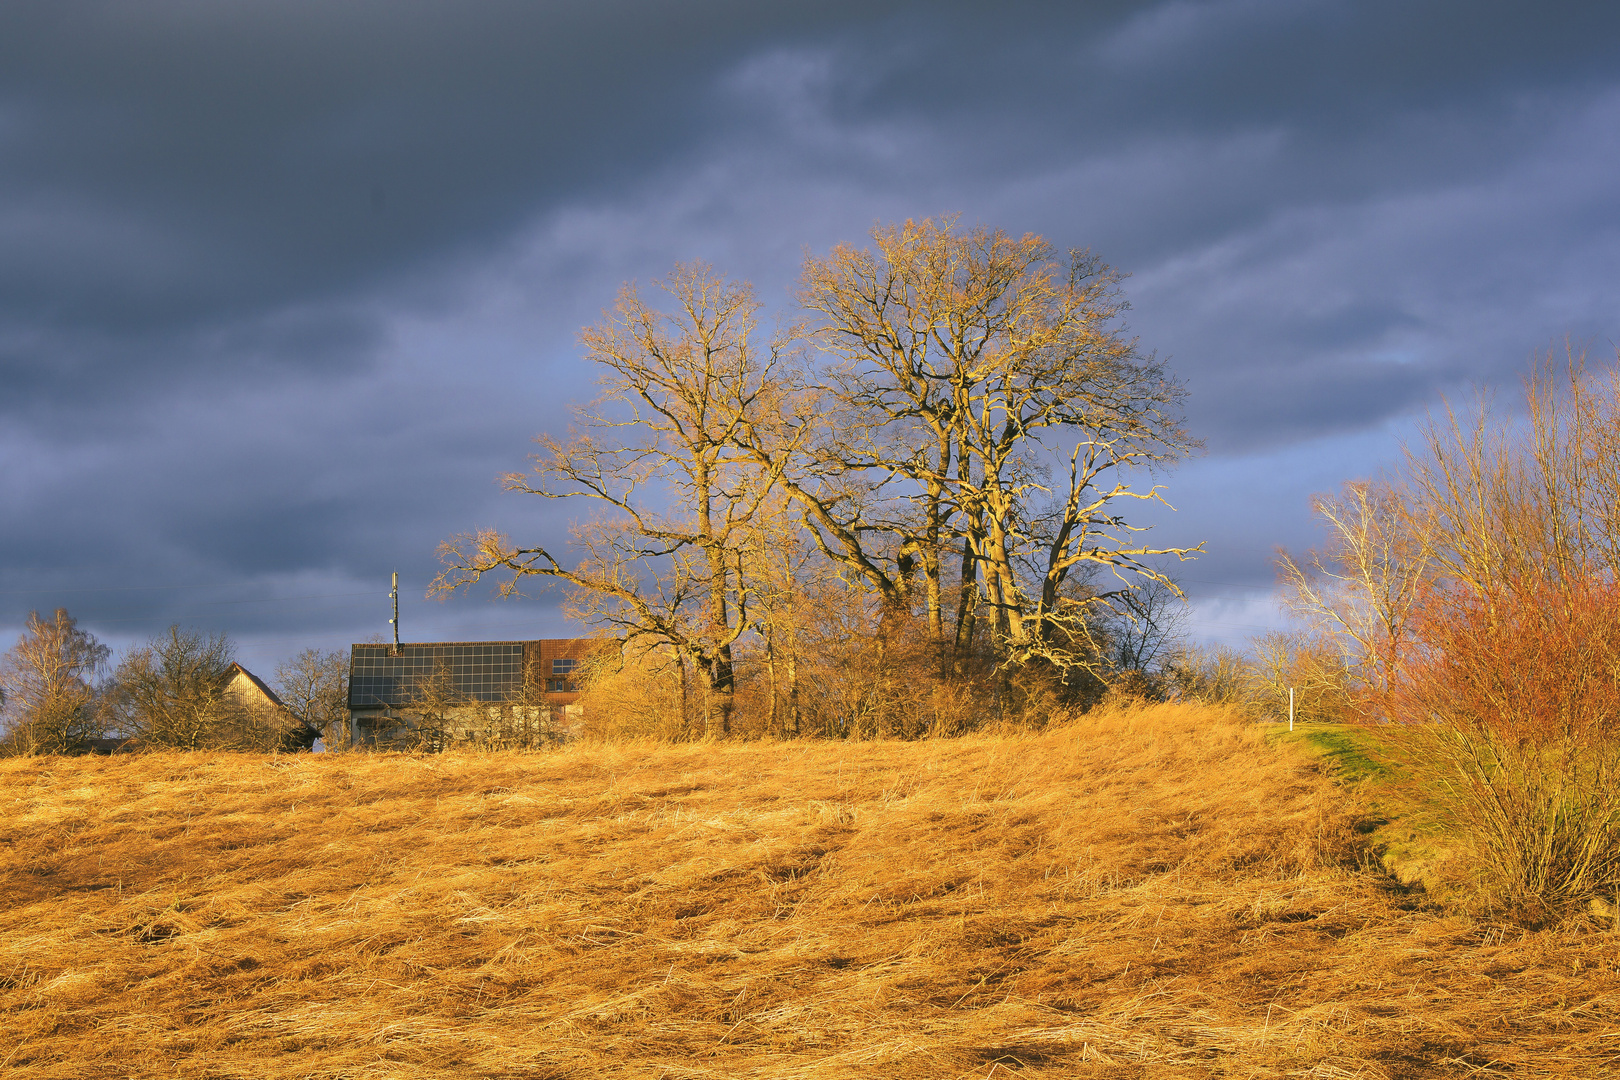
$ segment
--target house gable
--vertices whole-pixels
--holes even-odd
[[[244,706],[250,709],[269,709],[284,713],[289,711],[276,694],[260,679],[240,664],[233,662],[229,668],[230,675],[225,688],[225,693],[234,697]]]

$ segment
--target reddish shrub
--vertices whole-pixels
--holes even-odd
[[[1611,585],[1586,582],[1559,586],[1538,582],[1520,583],[1484,596],[1458,589],[1434,588],[1424,597],[1414,620],[1415,656],[1396,686],[1396,715],[1405,721],[1436,722],[1521,743],[1549,744],[1611,737],[1620,718],[1620,591]]]
[[[1392,692],[1396,727],[1385,730],[1441,825],[1462,841],[1484,896],[1494,904],[1540,919],[1551,911],[1614,887],[1620,867],[1620,591],[1610,584],[1591,581],[1557,582],[1543,579],[1507,585],[1487,593],[1435,587],[1423,599],[1413,623],[1416,652]]]

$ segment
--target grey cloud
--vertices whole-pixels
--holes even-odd
[[[1103,155],[1141,137],[1282,130],[1290,144],[1266,169],[1250,168],[1242,191],[1210,192],[1137,218],[1162,221],[1160,245],[1250,223],[1281,200],[1329,198],[1335,187],[1369,189],[1440,155],[1411,152],[1425,132],[1390,138],[1389,116],[1454,107],[1495,120],[1515,87],[1578,84],[1611,55],[1602,15],[1544,15],[1529,36],[1514,4],[1484,13],[1476,6],[1408,5],[1370,12],[1341,5],[1014,5],[991,15],[972,5],[942,8],[789,6],[763,12],[738,5],[535,5],[493,2],[448,8],[430,4],[60,5],[11,9],[0,42],[0,137],[7,149],[0,171],[0,333],[61,338],[56,349],[6,351],[7,367],[96,365],[94,350],[75,356],[80,335],[193,333],[362,290],[489,248],[541,208],[577,197],[625,194],[625,180],[713,139],[749,138],[758,112],[727,110],[713,98],[716,74],[763,50],[812,47],[835,59],[822,90],[830,119],[845,126],[885,120],[892,130],[960,128],[981,151],[899,162],[821,161],[822,168],[949,169],[957,178]],[[1330,119],[1347,110],[1375,118],[1347,141]],[[1113,258],[1152,256],[1139,225],[1111,231],[1135,234]],[[167,352],[176,371],[194,370],[178,340]],[[1484,139],[1445,156],[1463,170]]]
[[[1028,175],[1128,157],[1162,156],[1164,197],[1154,206],[1132,190],[1120,214],[1101,209],[1097,240],[1115,260],[1135,263],[1258,224],[1287,207],[1343,203],[1481,177],[1536,149],[1551,117],[1567,116],[1611,84],[1620,59],[1620,11],[1592,5],[1284,3],[1144,4],[1104,21],[1055,9],[1040,21],[942,19],[919,32],[922,43],[849,42],[823,95],[823,108],[845,126],[886,124],[891,130],[940,132],[951,152],[903,161],[922,171],[946,166],[957,182],[1001,183],[1011,171]],[[1240,155],[1220,162],[1213,176],[1175,174],[1191,165],[1184,150],[1204,146]]]
[[[285,312],[391,287],[460,258],[485,255],[538,209],[586,191],[601,195],[696,137],[705,121],[694,101],[725,57],[773,35],[808,32],[841,6],[743,18],[740,5],[529,4],[494,2],[468,5],[288,3],[12,6],[0,18],[0,257],[0,371],[10,388],[0,412],[54,388],[64,371],[138,368],[154,378],[189,376],[210,362],[237,362],[231,336],[289,318]],[[363,364],[366,329],[349,325],[303,343]],[[148,351],[97,348],[105,338],[152,345]]]
[[[959,11],[922,30],[924,45],[867,46],[890,62],[859,65],[885,73],[852,108],[876,101],[911,110],[924,119],[947,111],[994,120],[994,130],[1016,137],[1040,128],[1111,139],[1146,127],[1192,135],[1280,126],[1340,136],[1384,127],[1392,116],[1425,111],[1498,112],[1505,103],[1563,88],[1609,83],[1620,38],[1620,10],[1589,3],[1518,4],[1508,0],[1481,3],[1258,0],[1210,4],[1181,1],[1110,8],[1102,20],[1090,4],[1011,9],[1006,17],[976,18]],[[1063,144],[1045,139],[1029,148],[1063,151]],[[938,76],[942,55],[956,62]]]
[[[1127,271],[1134,328],[1189,381],[1193,425],[1212,450],[1186,477],[1203,488],[1164,539],[1212,537],[1209,577],[1260,582],[1272,540],[1300,535],[1305,495],[1361,468],[1370,441],[1470,377],[1509,377],[1528,350],[1562,333],[1610,335],[1620,260],[1614,187],[1620,12],[1593,5],[1268,3],[854,5],[293,2],[11,5],[0,16],[0,459],[0,622],[16,623],[20,588],[219,579],[219,625],[271,640],[304,628],[339,641],[376,621],[374,598],[291,601],[292,596],[369,588],[397,566],[420,594],[440,539],[477,524],[561,544],[572,511],[502,494],[492,476],[521,465],[530,434],[563,429],[562,403],[591,394],[572,336],[630,276],[645,281],[694,256],[755,278],[768,302],[784,305],[802,248],[861,238],[873,221],[945,212],[1094,249]],[[409,609],[423,636],[502,636],[512,624],[559,626],[555,596],[508,608],[479,597]],[[109,628],[151,626],[210,610],[182,591],[99,607]],[[1318,465],[1273,483],[1278,461],[1293,454]]]
[[[3,175],[8,204],[35,202],[102,225],[100,242],[62,253],[65,268],[85,274],[85,291],[129,286],[125,245],[168,256],[193,270],[178,309],[320,293],[434,252],[495,238],[536,205],[591,185],[605,185],[688,140],[703,120],[689,105],[721,57],[808,20],[789,9],[786,19],[739,19],[733,5],[521,4],[152,4],[70,4],[10,9],[0,51],[0,111],[13,116]],[[59,314],[76,322],[101,315],[101,306],[69,297]],[[94,257],[110,250],[116,258],[102,281]],[[152,299],[135,291],[134,306],[148,313]]]
[[[357,582],[385,580],[391,569],[403,572],[411,596],[418,599],[437,568],[433,549],[455,528],[486,522],[514,525],[564,543],[566,522],[552,528],[522,508],[506,508],[492,477],[523,447],[513,429],[489,431],[487,416],[460,414],[462,432],[452,438],[417,419],[399,426],[384,415],[397,388],[385,388],[367,410],[318,431],[293,398],[267,404],[246,431],[229,435],[242,394],[200,419],[189,402],[175,402],[171,413],[151,418],[157,433],[78,446],[60,458],[40,443],[0,442],[0,453],[9,461],[28,461],[31,484],[3,486],[6,511],[0,522],[0,621],[17,622],[28,608],[65,603],[108,632],[163,625],[177,619],[255,634],[309,623],[312,608],[342,606]],[[191,583],[227,586],[207,594],[148,586]],[[343,410],[313,405],[324,421]],[[312,593],[317,599],[289,605],[280,600]],[[554,598],[540,608],[556,614]]]

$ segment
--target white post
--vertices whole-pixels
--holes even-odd
[[[1291,733],[1294,729],[1295,707],[1295,688],[1289,687],[1289,729]]]

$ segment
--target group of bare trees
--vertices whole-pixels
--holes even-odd
[[[533,576],[566,583],[578,615],[615,636],[650,670],[667,666],[680,701],[697,701],[704,733],[730,731],[740,687],[766,703],[766,728],[801,731],[807,699],[829,688],[805,676],[833,664],[881,698],[887,686],[912,698],[983,687],[999,713],[1019,708],[1035,687],[1062,698],[1094,688],[1112,661],[1101,628],[1139,617],[1143,584],[1170,584],[1160,560],[1186,558],[1197,548],[1150,546],[1126,513],[1133,501],[1161,498],[1151,476],[1194,448],[1178,416],[1183,389],[1122,330],[1118,274],[1083,251],[1060,255],[1042,238],[931,221],[875,229],[868,247],[841,246],[803,265],[797,317],[765,333],[753,291],[701,265],[682,266],[661,283],[662,305],[627,285],[612,312],[582,335],[603,387],[566,440],[542,434],[532,472],[505,477],[511,491],[594,502],[601,512],[575,528],[581,559],[481,530],[446,542],[437,590],[452,590],[494,574],[507,595]],[[820,722],[859,727],[864,705],[828,706]]]
[[[1298,556],[1281,551],[1277,564],[1287,599],[1307,629],[1278,652],[1313,653],[1318,682],[1336,686],[1342,706],[1388,718],[1391,697],[1415,660],[1422,658],[1422,618],[1443,597],[1465,596],[1500,607],[1504,595],[1524,586],[1560,592],[1620,581],[1620,369],[1591,374],[1582,356],[1570,355],[1564,362],[1539,361],[1525,383],[1522,416],[1517,419],[1487,398],[1461,411],[1451,407],[1424,428],[1399,472],[1378,480],[1349,482],[1335,495],[1317,497],[1313,507],[1329,538],[1325,547]]]
[[[286,709],[268,708],[233,691],[234,650],[227,636],[173,627],[128,652],[115,667],[110,664],[111,651],[62,608],[48,618],[31,612],[21,638],[0,659],[0,753],[16,755],[80,753],[111,740],[146,749],[270,751],[304,749],[345,715],[347,667],[341,654],[307,650],[278,667],[279,696]]]
[[[275,671],[274,688],[281,702],[301,725],[300,742],[318,737],[336,742],[349,721],[348,700],[349,659],[343,652],[306,648],[278,665]]]

